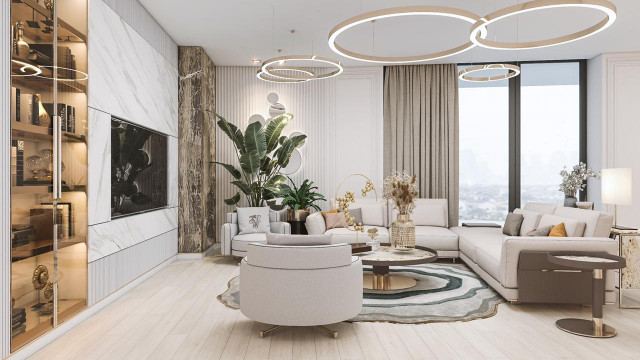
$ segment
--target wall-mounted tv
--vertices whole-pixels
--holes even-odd
[[[167,206],[167,136],[145,128],[117,118],[111,118],[111,212],[112,218],[163,208]]]

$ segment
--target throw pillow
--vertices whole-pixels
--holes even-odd
[[[353,217],[356,224],[361,224],[363,223],[362,216],[362,209],[360,208],[355,208],[353,209],[349,209],[349,214],[350,212],[351,217]]]
[[[270,233],[269,208],[267,207],[247,207],[245,208],[238,208],[237,211],[238,217],[239,235],[254,233]]]
[[[325,216],[326,228],[327,230],[337,228],[345,228],[347,225],[346,218],[344,213],[330,213]]]
[[[549,226],[544,226],[530,231],[525,235],[529,236],[548,237],[553,227],[553,225],[547,225]]]
[[[515,209],[513,212],[516,214],[521,214],[525,217],[521,226],[519,236],[525,236],[530,232],[538,228],[539,226],[538,224],[542,215],[542,214],[537,212],[528,210],[520,209]]]
[[[333,209],[328,211],[322,212],[323,217],[325,217],[326,219],[327,214],[339,213],[337,209]]]
[[[558,225],[554,226],[551,230],[549,234],[549,237],[567,237],[567,234],[564,223],[559,223]]]
[[[508,213],[503,229],[503,234],[510,236],[518,236],[519,234],[520,228],[524,219],[524,215],[520,214]]]
[[[332,239],[331,235],[301,235],[279,234],[275,234],[271,233],[267,235],[267,245],[294,246],[303,246],[326,245],[331,245]]]

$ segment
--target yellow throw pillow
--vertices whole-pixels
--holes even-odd
[[[338,210],[337,209],[333,209],[328,211],[322,212],[323,217],[325,217],[326,219],[327,214],[334,213],[338,213]]]
[[[549,234],[549,237],[567,237],[567,235],[564,223],[559,223],[558,225],[554,226],[551,230]]]

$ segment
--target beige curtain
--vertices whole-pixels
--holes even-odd
[[[448,198],[450,227],[458,225],[459,182],[459,130],[457,65],[453,64],[431,65],[385,66],[384,91],[384,167],[385,177],[394,170],[403,171],[418,175],[420,198]]]

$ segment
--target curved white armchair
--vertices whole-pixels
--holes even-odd
[[[253,320],[276,326],[259,334],[263,336],[281,326],[320,326],[323,330],[337,338],[337,333],[321,326],[351,319],[361,312],[363,295],[362,286],[362,264],[360,258],[351,256],[351,246],[347,244],[304,246],[269,245],[253,243],[248,245],[248,255],[242,260],[240,272],[240,307],[243,314]]]

